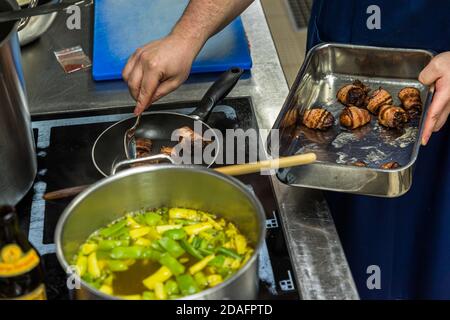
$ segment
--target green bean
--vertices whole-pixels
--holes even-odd
[[[160,252],[149,248],[145,248],[143,252],[142,253],[141,258],[145,259],[149,259],[152,260],[157,261],[161,258],[161,254]]]
[[[110,250],[116,247],[122,246],[124,247],[129,246],[129,241],[127,240],[102,240],[98,242],[98,249],[101,250]]]
[[[159,260],[160,264],[167,267],[174,275],[179,275],[185,272],[185,268],[178,260],[173,257],[168,253],[163,253],[165,254],[162,254]]]
[[[200,243],[200,245],[198,249],[201,251],[202,250],[210,251],[207,249],[209,245],[209,243],[206,239],[202,239]],[[214,253],[212,252],[211,252],[206,255],[208,255]]]
[[[143,300],[155,300],[156,297],[155,296],[154,292],[148,291],[144,291],[146,292],[143,292],[142,296]]]
[[[124,227],[119,230],[111,235],[110,238],[114,238],[122,240],[129,240],[130,238],[129,233],[129,229],[128,227]]]
[[[182,229],[170,229],[172,230],[165,231],[163,234],[163,236],[167,237],[173,240],[180,240],[186,238],[186,232]]]
[[[225,256],[223,255],[217,255],[207,264],[210,266],[212,266],[218,268],[224,267],[223,266],[225,262]]]
[[[195,221],[182,219],[173,219],[173,222],[176,224],[185,225],[189,225],[196,224],[199,222]]]
[[[127,225],[127,221],[126,220],[122,220],[113,224],[110,226],[100,230],[99,233],[101,236],[106,237],[110,237],[114,234],[119,231]]]
[[[220,247],[217,251],[217,253],[220,253],[227,256],[232,258],[235,259],[241,260],[243,258],[233,250],[222,247]]]
[[[182,295],[190,295],[195,293],[199,291],[199,289],[193,277],[187,274],[183,274],[177,277],[177,282]]]
[[[164,286],[166,291],[169,296],[176,294],[179,294],[179,290],[177,282],[173,280],[170,279],[166,281]]]
[[[162,237],[158,242],[163,248],[173,256],[177,258],[184,254],[185,250],[174,240],[167,237]]]
[[[110,254],[110,258],[117,260],[132,259],[143,259],[160,260],[160,253],[150,248],[139,246],[130,246],[128,247],[116,247],[112,249]]]
[[[187,241],[183,239],[180,243],[184,250],[186,250],[186,252],[195,258],[199,260],[203,259],[203,256]]]
[[[124,271],[128,270],[128,264],[124,263],[123,261],[117,260],[108,260],[107,263],[107,265],[111,271]]]
[[[218,247],[223,245],[225,242],[226,237],[224,233],[225,232],[220,232],[211,240],[211,244],[215,247]]]
[[[120,233],[122,234],[118,237],[116,237],[120,240],[128,240],[128,242],[131,238],[129,234],[129,230],[130,229],[127,228],[123,229]]]
[[[105,260],[110,259],[110,253],[112,253],[108,250],[109,251],[98,250],[97,252],[96,250],[97,259],[102,260],[102,259]]]
[[[209,244],[208,240],[204,239],[202,239],[200,243],[200,244],[199,248],[206,249],[208,246],[208,242]]]
[[[204,273],[200,271],[194,274],[194,279],[198,286],[202,289],[203,289],[208,286],[208,281]]]
[[[200,237],[196,236],[193,238],[192,245],[193,247],[197,249],[199,248],[202,241],[202,239]]]
[[[146,223],[144,216],[146,215],[143,214],[136,214],[138,215],[133,215],[132,217],[137,223],[141,225],[145,225]]]
[[[206,256],[213,254],[214,252],[213,250],[203,249],[204,248],[199,248],[198,251],[199,252],[203,255]]]
[[[150,246],[153,249],[157,251],[161,251],[160,252],[164,251],[164,248],[160,245],[159,241],[153,241]]]
[[[223,279],[227,279],[232,275],[234,274],[233,270],[228,268],[219,268],[218,273],[219,271],[219,273],[222,277]]]
[[[110,257],[113,259],[140,259],[143,254],[145,248],[141,246],[130,246],[128,247],[115,247],[111,252]]]
[[[159,214],[152,212],[148,212],[150,213],[145,213],[143,217],[144,217],[145,223],[149,226],[154,226],[158,224],[162,219],[162,218]]]

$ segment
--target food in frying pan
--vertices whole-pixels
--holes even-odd
[[[196,141],[201,141],[202,147],[211,142],[203,139],[203,137],[190,128],[185,126],[178,129],[179,139],[179,143],[188,143],[193,146]],[[153,144],[151,140],[147,138],[136,138],[136,157],[139,158],[146,157],[152,155],[152,148]],[[170,156],[172,155],[173,147],[163,146],[160,150],[160,154],[164,154]],[[131,165],[133,167],[142,166],[148,164],[155,164],[161,162],[158,160],[152,160],[144,163],[139,163]]]
[[[369,86],[364,85],[361,81],[357,80],[350,84],[346,85],[341,88],[337,93],[337,97],[338,101],[347,106],[364,107],[366,99],[370,90]]]
[[[408,114],[411,119],[415,118],[420,112],[422,109],[422,103],[420,95],[420,91],[416,88],[410,87],[404,87],[398,94],[398,96],[401,102],[403,107]]]
[[[152,155],[151,154],[152,148],[152,144],[153,144],[151,140],[147,138],[136,138],[135,142],[136,146],[136,157],[139,158],[140,158]]]
[[[151,139],[145,138],[136,138],[135,142],[136,158],[141,158],[149,156],[151,156],[152,149],[153,143]],[[157,159],[152,161],[148,161],[141,163],[137,163],[129,165],[134,168],[135,167],[146,166],[144,165],[158,163]]]
[[[381,169],[395,169],[400,167],[400,164],[397,162],[387,162],[389,163],[385,163],[380,166]]]
[[[240,232],[234,224],[213,214],[197,210],[181,208],[160,208],[160,209],[129,213],[92,234],[80,248],[73,261],[81,278],[89,284],[103,293],[129,299],[174,299],[193,294],[218,285],[232,276],[245,265],[254,252],[247,240]]]
[[[378,118],[379,123],[384,126],[390,128],[399,128],[403,127],[404,123],[408,122],[408,117],[405,111],[400,107],[392,105],[385,105],[380,108]]]
[[[193,144],[198,141],[201,141],[202,145],[204,146],[212,141],[203,140],[203,136],[196,132],[188,126],[185,126],[178,129],[177,128],[177,132],[179,136],[179,141],[180,143],[189,142]]]
[[[357,161],[356,161],[352,163],[351,164],[351,165],[359,167],[367,167],[367,164],[363,161],[359,160]]]
[[[333,116],[330,112],[325,109],[321,108],[317,108],[313,109],[309,109],[304,113],[303,118],[303,124],[307,127],[311,129],[325,130],[332,126],[335,120]]]
[[[160,153],[163,154],[170,156],[172,155],[173,148],[172,147],[164,146],[162,148],[161,146]]]
[[[365,125],[371,121],[371,117],[368,111],[367,110],[356,107],[351,106],[349,107],[345,107],[340,116],[340,123],[341,125],[350,129],[355,129],[357,128]]]
[[[377,115],[380,107],[384,105],[390,105],[394,102],[390,93],[384,89],[380,87],[380,88],[374,91],[368,96],[366,106],[369,111],[374,114]]]

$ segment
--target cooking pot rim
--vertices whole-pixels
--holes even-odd
[[[16,30],[17,26],[19,23],[19,21],[17,21],[13,23],[11,22],[6,22],[0,23],[0,26],[6,25],[10,25],[10,29],[6,34],[4,38],[0,38],[0,46],[1,48],[4,44],[4,43],[8,41],[11,36]],[[12,10],[19,10],[20,8],[18,4],[15,0],[0,0],[0,2],[4,2],[10,6]]]
[[[69,265],[64,256],[62,249],[61,238],[64,225],[74,208],[82,201],[93,191],[103,186],[128,176],[161,170],[181,170],[192,171],[203,174],[208,174],[231,184],[245,194],[250,201],[254,206],[257,212],[259,224],[259,236],[252,255],[245,265],[230,278],[214,287],[199,292],[195,294],[180,298],[179,300],[195,300],[200,299],[204,296],[220,290],[224,288],[241,276],[250,268],[258,257],[265,240],[266,232],[265,222],[266,220],[264,209],[260,201],[253,192],[239,180],[231,176],[225,175],[217,171],[198,165],[183,165],[161,164],[157,164],[146,167],[138,167],[125,170],[120,172],[115,175],[104,178],[92,185],[77,196],[71,202],[64,210],[58,221],[55,231],[55,241],[57,258],[67,275]],[[81,284],[91,293],[103,299],[116,300],[123,300],[119,297],[108,295],[94,288],[79,277],[78,279]]]

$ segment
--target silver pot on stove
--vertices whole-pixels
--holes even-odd
[[[94,231],[119,218],[125,213],[145,208],[172,207],[179,206],[211,212],[234,223],[246,237],[255,250],[248,262],[234,275],[217,286],[183,298],[190,300],[229,299],[246,300],[257,299],[259,281],[258,270],[258,257],[265,238],[265,215],[263,207],[252,191],[238,180],[202,166],[172,165],[160,165],[145,166],[126,170],[97,182],[79,195],[66,207],[58,222],[55,233],[55,241],[58,259],[64,270],[70,274],[70,262],[80,246]],[[120,299],[103,293],[81,280],[80,287],[73,289],[72,294],[76,299]]]

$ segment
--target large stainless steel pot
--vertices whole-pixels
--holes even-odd
[[[14,205],[24,196],[31,186],[37,170],[34,142],[32,134],[31,123],[26,96],[24,79],[22,74],[20,48],[17,35],[17,26],[19,22],[0,23],[0,164],[0,203]],[[0,0],[0,11],[17,9],[19,4],[14,0]]]
[[[55,240],[58,260],[65,270],[69,270],[69,262],[75,254],[79,247],[94,231],[119,218],[126,212],[145,208],[170,207],[177,206],[205,210],[219,215],[235,223],[256,249],[250,260],[237,274],[218,286],[184,298],[187,299],[256,299],[258,291],[258,254],[265,237],[265,214],[259,201],[247,187],[237,180],[206,168],[198,166],[155,165],[151,167],[142,167],[126,170],[100,181],[75,198],[62,214],[56,228]],[[76,299],[112,299],[113,297],[103,294],[81,280],[81,287],[73,292]]]
[[[22,23],[23,27],[21,29],[19,25],[19,33],[18,33],[20,45],[23,46],[28,44],[39,38],[43,34],[50,28],[57,16],[58,12],[54,12],[48,14],[30,17],[26,19],[24,19]],[[49,0],[45,1],[33,0],[23,0],[19,1],[19,5],[29,4],[29,7],[36,7],[39,2],[48,3],[54,3],[61,2],[61,0]]]

